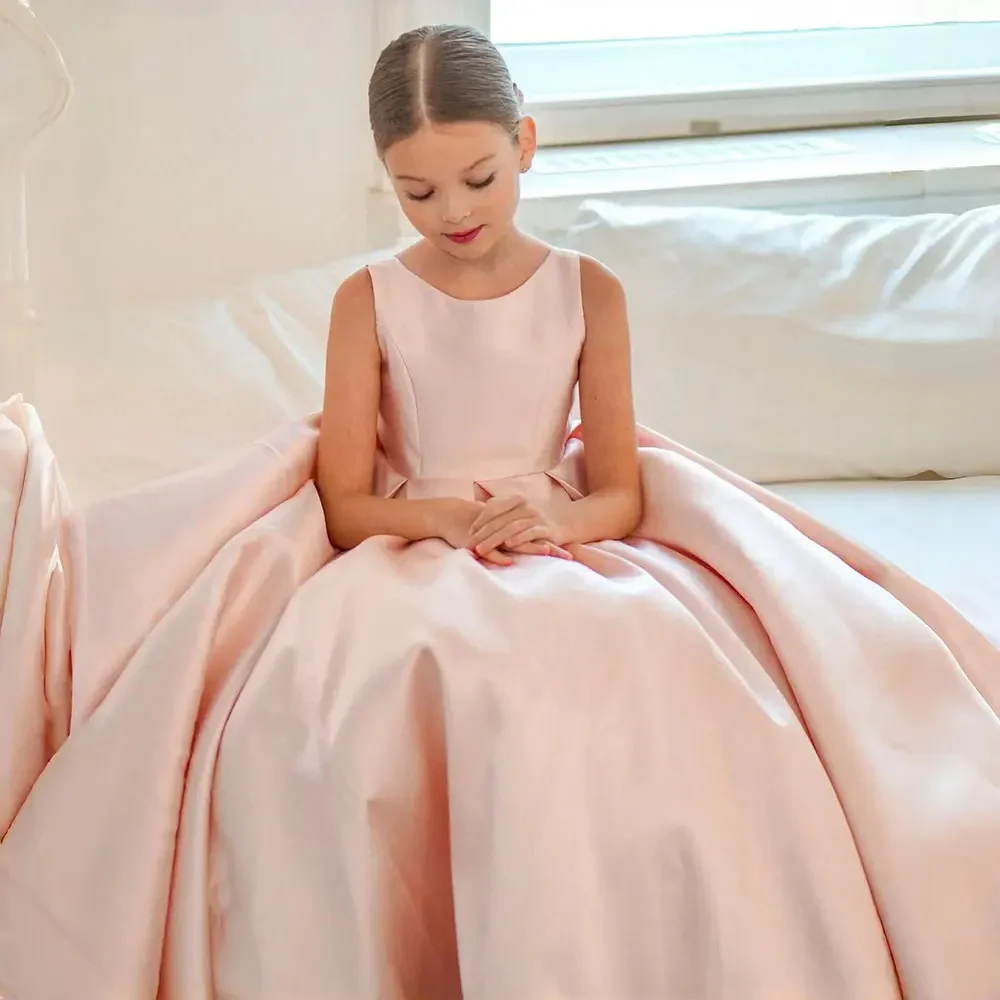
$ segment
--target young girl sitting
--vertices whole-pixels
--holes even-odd
[[[359,851],[382,875],[351,915],[370,967],[404,996],[488,1000],[821,1000],[885,1000],[899,996],[900,977],[917,995],[943,997],[928,970],[960,964],[938,928],[911,924],[859,853],[861,812],[846,817],[823,748],[869,740],[850,685],[839,686],[837,649],[800,657],[802,676],[790,676],[790,643],[779,651],[741,596],[739,577],[671,548],[670,484],[652,468],[642,478],[633,417],[626,303],[620,282],[597,261],[542,244],[516,226],[520,175],[531,168],[537,135],[500,53],[483,35],[465,28],[438,26],[409,32],[384,49],[370,82],[370,117],[375,143],[406,216],[422,238],[402,253],[354,274],[338,290],[333,307],[316,481],[343,579],[369,595],[372,623],[395,639],[351,637],[350,663],[416,704],[419,723],[372,707],[370,737],[352,765],[385,769],[402,790],[409,767],[424,775],[421,795],[411,787],[373,826],[374,840]],[[845,771],[874,769],[861,784],[886,800],[881,763],[851,755]],[[995,908],[991,931],[972,915],[967,943],[1000,931]],[[566,438],[577,388],[584,432]],[[727,535],[733,547],[752,526],[732,524]],[[789,592],[784,619],[812,614],[793,603]],[[898,976],[892,951],[916,961]],[[922,722],[911,715],[906,724],[919,744]]]
[[[535,132],[497,48],[470,29],[437,26],[405,34],[381,53],[370,84],[374,141],[420,242],[351,276],[334,296],[323,417],[293,424],[222,463],[58,519],[57,474],[37,443],[20,471],[17,442],[40,437],[20,403],[0,405],[16,540],[6,603],[0,598],[0,888],[0,992],[10,1000],[839,1000],[997,1000],[1000,970],[1000,652],[927,588],[767,492],[632,422],[628,323],[621,284],[597,262],[532,240],[514,225],[520,178],[535,154]],[[569,422],[578,391],[583,431]]]
[[[350,549],[372,536],[389,535],[416,541],[434,537],[471,552],[487,565],[510,566],[516,556],[545,555],[570,558],[573,545],[628,536],[638,525],[642,506],[630,384],[630,354],[624,293],[618,280],[596,261],[554,249],[522,233],[515,224],[520,175],[529,169],[535,152],[535,124],[521,115],[519,97],[499,54],[484,38],[466,29],[438,28],[409,33],[384,52],[370,84],[371,121],[377,147],[407,217],[423,238],[396,258],[358,272],[340,287],[333,305],[318,479],[333,544]],[[572,503],[579,494],[551,474],[561,459],[576,380],[587,437],[587,495]]]

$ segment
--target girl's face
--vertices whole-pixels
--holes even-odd
[[[426,240],[452,257],[465,260],[480,259],[511,230],[520,195],[520,173],[530,166],[536,147],[534,122],[524,118],[517,141],[499,126],[481,122],[446,124],[425,123],[416,134],[391,146],[383,158],[406,218]]]

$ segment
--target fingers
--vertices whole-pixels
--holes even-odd
[[[514,549],[526,543],[548,542],[549,529],[545,525],[534,523],[511,535],[504,540],[503,547],[509,549]]]
[[[480,532],[492,522],[499,518],[507,517],[519,508],[526,505],[524,498],[516,495],[507,497],[491,498],[487,502],[469,531],[473,536]]]
[[[524,541],[533,541],[544,537],[547,532],[544,526],[532,518],[519,518],[515,520],[500,524],[496,527],[488,526],[470,540],[470,545],[478,554],[482,555],[489,551],[505,545],[516,537],[520,537]]]
[[[573,556],[568,551],[549,540],[553,529],[548,523],[547,518],[519,495],[492,498],[487,502],[470,529],[467,547],[478,557],[482,558],[501,549],[522,554],[542,555],[572,560]]]
[[[549,556],[564,559],[570,561],[575,561],[575,558],[569,550],[553,543],[550,542],[545,544],[547,544]]]
[[[516,546],[504,545],[504,551],[525,555],[532,555],[558,558],[573,561],[574,557],[569,551],[551,542],[543,541],[531,541]]]
[[[533,541],[514,546],[505,544],[501,550],[504,552],[522,555],[548,556],[548,550],[547,543],[543,541]]]
[[[504,546],[503,550],[495,549],[490,551],[483,555],[473,553],[478,562],[485,566],[493,566],[508,567],[514,564],[511,555],[527,555],[545,557],[558,558],[574,562],[574,556],[567,550],[553,543],[542,540],[526,542],[516,546]]]
[[[503,552],[513,552],[520,556],[550,556],[556,559],[568,559],[572,562],[574,557],[563,548],[550,542],[526,542],[522,545],[512,546],[506,544],[503,548]]]
[[[510,556],[497,550],[493,550],[483,555],[479,555],[478,553],[474,553],[479,562],[485,565],[505,566],[510,566],[514,563]]]

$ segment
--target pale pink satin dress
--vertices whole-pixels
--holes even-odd
[[[10,1000],[904,1000],[998,1000],[1000,991],[1000,653],[933,593],[790,506],[663,438],[639,431],[645,514],[634,539],[575,547],[575,561],[519,555],[510,568],[488,568],[442,541],[374,537],[344,554],[331,552],[311,475],[315,430],[292,427],[223,465],[84,511],[68,530],[72,675],[42,631],[34,644],[46,675],[11,673],[22,689],[47,691],[44,712],[18,720],[41,732],[60,718],[57,693],[72,686],[72,730],[43,771],[24,754],[9,832],[0,847],[0,991]],[[371,266],[384,371],[376,489],[401,498],[527,494],[541,504],[568,504],[586,492],[584,442],[567,437],[585,325],[577,256],[556,249],[523,287],[492,301],[461,302],[428,285],[394,259]],[[60,593],[39,580],[36,604],[57,622]]]
[[[828,771],[832,765],[858,802],[879,794],[881,775],[863,772],[904,751],[905,738],[868,759],[851,747],[872,740],[868,691],[838,693],[837,669],[848,639],[817,619],[819,656],[787,640],[783,665],[765,627],[723,571],[681,551],[639,539],[578,548],[578,562],[524,556],[511,569],[489,570],[444,543],[372,539],[329,565],[304,598],[297,616],[327,616],[330,635],[308,665],[254,676],[226,731],[217,782],[220,856],[227,879],[226,932],[215,975],[225,997],[374,998],[497,1000],[895,1000],[903,978],[910,999],[958,1000],[957,987],[1000,978],[1000,950],[983,957],[1000,938],[1000,799],[973,832],[960,817],[981,807],[970,800],[956,811],[953,849],[972,853],[960,862],[967,887],[986,877],[994,894],[966,913],[921,895],[929,911],[914,913],[896,886],[934,862],[934,851],[909,857],[899,836],[914,819],[895,801],[849,816]],[[421,280],[396,258],[371,266],[383,375],[377,491],[405,498],[526,494],[539,503],[565,504],[587,489],[581,451],[565,447],[585,329],[578,256],[556,249],[522,287],[494,301],[459,301]],[[669,537],[670,513],[655,479],[648,477],[643,533]],[[825,761],[800,718],[792,687],[806,700],[829,760]],[[858,838],[886,841],[874,870],[866,871]],[[989,966],[948,979],[958,957]],[[1000,753],[1000,728],[988,710],[982,721]],[[898,976],[883,920],[887,916],[902,969]],[[794,622],[817,598],[785,612]],[[878,826],[888,810],[901,830]],[[919,746],[922,719],[907,719]],[[984,986],[962,1000],[995,996]],[[731,546],[749,522],[718,543]]]

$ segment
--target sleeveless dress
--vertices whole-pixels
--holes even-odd
[[[237,621],[274,617],[253,647],[222,629],[229,674],[206,658],[188,715],[175,708],[197,660],[191,651],[106,685],[118,709],[84,722],[42,776],[0,851],[0,979],[15,1000],[62,1000],[54,982],[80,1000],[816,1000],[997,1000],[1000,988],[1000,655],[936,596],[762,491],[640,429],[645,510],[636,538],[576,547],[576,561],[520,556],[507,568],[489,568],[443,542],[373,537],[353,550],[290,569],[275,555]],[[494,301],[459,301],[425,283],[395,258],[371,266],[383,371],[376,490],[400,498],[523,494],[542,504],[568,504],[586,493],[583,441],[569,434],[584,324],[578,256],[555,249],[525,285]],[[285,501],[252,540],[269,551],[315,552],[318,505],[294,458],[283,465]],[[131,825],[86,811],[77,800],[102,794],[96,785],[134,788]],[[184,786],[159,782],[160,727],[173,725],[162,755]],[[244,480],[230,471],[211,488],[234,499]],[[97,512],[87,524],[93,548],[112,515]],[[289,595],[278,614],[253,602],[268,592]],[[136,902],[157,900],[158,925]],[[280,438],[273,453],[305,455]],[[65,857],[57,880],[44,865]],[[161,825],[137,832],[152,811]],[[32,849],[45,838],[48,863]]]
[[[562,459],[585,332],[578,256],[554,248],[533,275],[517,290],[493,300],[459,300],[431,286],[411,272],[395,257],[369,268],[375,296],[377,332],[384,366],[383,371],[376,492],[409,498],[457,497],[469,500],[516,493],[542,503],[581,496],[556,470]]]

